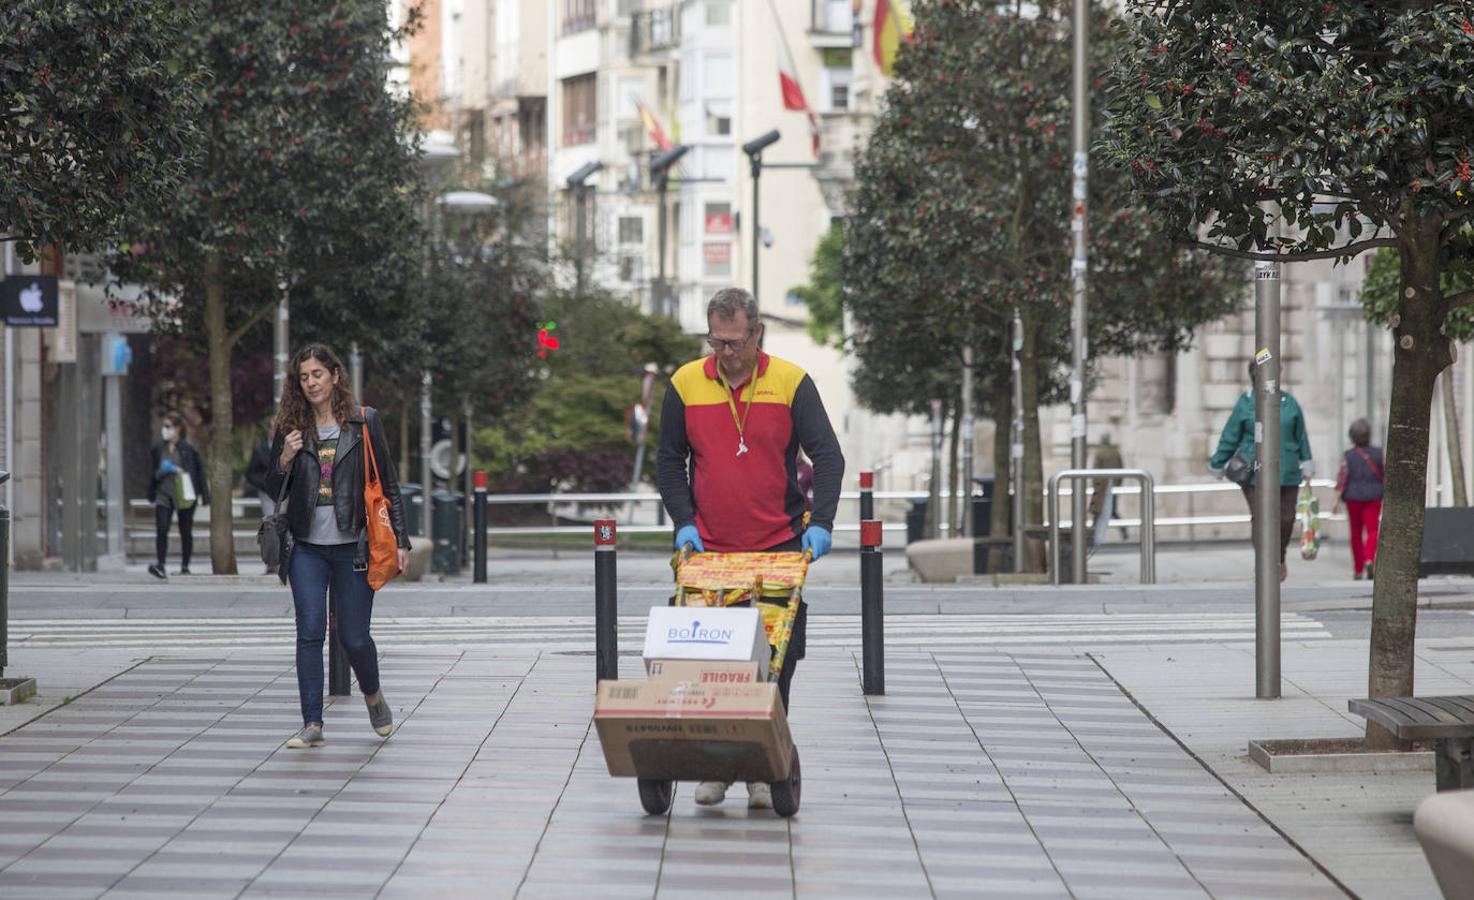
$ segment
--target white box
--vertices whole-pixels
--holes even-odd
[[[738,608],[686,607],[661,606],[650,608],[643,654],[647,669],[653,661],[668,659],[704,660],[768,663],[771,653],[759,611],[750,607]]]

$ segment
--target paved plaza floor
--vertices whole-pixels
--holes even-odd
[[[386,740],[373,735],[359,697],[334,698],[326,712],[328,746],[299,752],[281,746],[299,725],[286,589],[221,579],[149,587],[89,578],[23,576],[12,589],[9,674],[37,676],[42,694],[30,704],[0,708],[0,897],[367,897],[500,898],[744,897],[1437,898],[1436,888],[1411,830],[1411,810],[1434,789],[1432,770],[1370,775],[1265,773],[1246,757],[1248,739],[1356,736],[1363,726],[1345,707],[1366,685],[1368,611],[1364,584],[1319,582],[1287,589],[1283,629],[1284,698],[1255,701],[1252,590],[1245,585],[1024,589],[892,587],[901,614],[887,615],[887,694],[866,698],[859,689],[859,624],[846,565],[817,580],[808,654],[795,679],[791,725],[804,762],[803,808],[792,820],[748,809],[743,785],[719,808],[699,808],[684,783],[668,816],[645,816],[633,781],[609,778],[591,721],[594,679],[587,559],[552,577],[517,574],[535,561],[513,555],[491,585],[397,585],[381,594],[375,629],[397,730]],[[1420,693],[1474,693],[1474,596],[1462,582],[1426,582],[1416,675]],[[659,560],[633,560],[621,578],[622,601],[649,604],[667,593]],[[637,652],[644,616],[624,608],[620,624],[622,678],[643,677]],[[553,614],[539,614],[543,591],[567,593]]]
[[[108,896],[659,897],[779,896],[1342,897],[1333,881],[1136,706],[1094,659],[1080,653],[905,652],[889,659],[886,696],[866,698],[857,690],[854,654],[825,648],[801,663],[791,719],[805,763],[803,808],[792,821],[746,809],[741,785],[719,809],[698,808],[684,784],[668,817],[643,816],[632,782],[608,777],[592,725],[592,665],[588,656],[505,652],[419,652],[389,648],[384,655],[385,688],[399,719],[387,741],[371,734],[359,698],[340,698],[326,713],[327,748],[293,752],[280,745],[298,724],[292,659],[280,651],[149,658],[0,740],[0,897]]]

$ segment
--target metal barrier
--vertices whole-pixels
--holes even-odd
[[[1141,485],[1140,556],[1141,561],[1140,582],[1146,584],[1155,584],[1154,549],[1154,513],[1155,497],[1154,482],[1150,473],[1141,469],[1064,469],[1051,476],[1047,488],[1050,553],[1050,578],[1053,585],[1060,585],[1060,532],[1061,528],[1059,507],[1060,481],[1067,478],[1074,481],[1104,478],[1129,478],[1137,480]],[[1085,573],[1075,573],[1078,578]]]

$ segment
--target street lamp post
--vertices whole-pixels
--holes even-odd
[[[752,235],[752,295],[756,301],[759,297],[759,254],[761,241],[760,198],[760,178],[763,167],[762,154],[766,148],[776,143],[782,137],[776,128],[742,145],[743,152],[749,157],[753,188],[751,223]]]
[[[667,204],[667,194],[670,168],[689,151],[690,146],[681,144],[652,158],[649,168],[651,176],[656,182],[658,193],[658,269],[656,311],[662,315],[671,315],[673,311],[669,301],[666,280]]]
[[[1087,235],[1089,132],[1089,0],[1075,0],[1073,15],[1073,177],[1072,228],[1073,232],[1071,338],[1071,466],[1077,470],[1087,466],[1087,415],[1086,400],[1088,240]],[[1077,481],[1071,495],[1072,538],[1071,543],[1071,573],[1074,583],[1087,583],[1086,563],[1087,555],[1086,491],[1084,482]]]
[[[428,368],[421,373],[421,432],[420,436],[422,491],[421,530],[432,555],[431,569],[433,569],[434,547],[433,522],[433,473],[431,464],[433,452],[432,439],[432,395],[433,375]],[[435,198],[435,205],[442,215],[459,214],[475,215],[492,211],[500,205],[494,196],[476,191],[458,190],[444,193]],[[447,487],[454,487],[453,475]]]

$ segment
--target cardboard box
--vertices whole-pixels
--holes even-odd
[[[644,681],[599,681],[594,720],[611,775],[685,781],[777,781],[787,778],[794,749],[776,682],[706,682],[667,675]]]
[[[711,684],[762,683],[769,680],[768,667],[762,663],[750,660],[744,661],[684,660],[661,659],[650,661],[647,665],[649,679],[686,680]]]
[[[769,663],[771,652],[759,610],[750,607],[740,608],[680,607],[661,606],[650,609],[643,654],[648,672],[652,661],[677,659]]]

